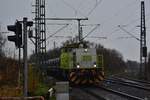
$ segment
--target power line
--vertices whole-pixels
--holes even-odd
[[[140,39],[135,36],[131,33],[129,32],[119,25],[118,26],[118,27],[129,35],[139,41],[142,41]]]
[[[72,36],[64,36],[58,35],[60,36],[52,36],[52,38],[72,38]]]
[[[94,38],[103,39],[107,39],[107,37],[102,36],[104,37],[96,36],[91,36],[86,38]]]
[[[134,38],[131,36],[128,36],[124,37],[118,37],[115,39],[125,39]]]
[[[78,10],[70,4],[64,0],[59,0],[62,2],[67,6],[74,10],[75,12],[75,16],[78,12],[79,13],[84,17],[86,17],[83,13]]]
[[[101,25],[99,24],[97,24],[89,33],[85,35],[82,39],[83,40],[91,34],[93,34],[91,33]]]
[[[66,25],[62,27],[52,34],[47,37],[46,40],[53,36],[54,35],[61,31],[69,25],[68,23],[67,25]]]
[[[134,22],[135,23],[140,20],[140,18],[136,18],[138,19],[135,19],[124,25],[124,26],[129,27],[131,24],[132,26]],[[113,33],[118,31],[121,30],[117,27],[113,27],[118,29],[114,29],[111,33],[110,31],[109,36],[113,34]],[[146,20],[147,22],[150,18],[149,15],[150,17],[150,13],[145,16],[147,16]],[[134,28],[135,28],[135,27],[134,26]]]
[[[125,6],[124,6],[120,9],[117,11],[116,10],[116,14],[115,12],[111,17],[109,17],[102,21],[102,25],[106,23],[107,22],[108,22],[114,18],[112,17],[114,17],[118,16],[120,12],[122,13],[123,12],[122,9],[127,9],[128,6],[128,8],[131,7],[134,3],[134,6],[136,1],[137,3],[137,0],[134,0],[134,1],[130,3]],[[111,32],[107,34],[110,34],[111,35],[115,32],[119,31],[121,29],[119,29],[115,26],[116,27],[113,27],[118,29],[115,29]],[[137,20],[136,19],[136,21],[137,21]]]
[[[80,26],[95,26],[100,24],[83,24]]]
[[[68,25],[69,23],[47,23],[47,25]],[[70,24],[70,25],[71,25],[72,24]]]
[[[102,0],[97,1],[97,0],[96,1],[96,3],[92,9],[88,12],[87,16],[90,16],[93,12],[98,6],[99,5],[101,4]]]
[[[136,0],[135,0],[129,4],[127,4],[127,5],[122,7],[122,8],[117,11],[115,12],[117,13],[115,13],[110,17],[103,21],[103,23],[105,23],[111,20],[112,19],[114,19],[112,18],[118,16],[120,12],[123,13],[123,9],[127,9],[128,6],[128,8],[134,4],[136,4],[134,3],[138,1]]]

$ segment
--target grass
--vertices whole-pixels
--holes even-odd
[[[1,97],[8,96],[21,96],[22,94],[22,88],[14,87],[4,86],[0,88],[0,95]]]

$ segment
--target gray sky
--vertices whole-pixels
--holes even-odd
[[[133,38],[128,38],[124,39],[119,37],[131,37],[126,33],[117,27],[119,26],[117,25],[124,25],[124,28],[133,34],[138,37],[140,37],[140,28],[135,26],[140,25],[140,0],[46,0],[46,16],[49,17],[88,17],[89,19],[88,21],[84,21],[81,23],[86,24],[101,24],[99,28],[94,31],[90,36],[104,36],[108,38],[106,40],[102,39],[91,39],[87,38],[86,40],[90,40],[90,41],[103,44],[105,47],[115,49],[119,51],[119,52],[123,54],[125,60],[128,59],[139,61],[139,52],[140,42]],[[30,12],[34,11],[34,8],[30,5],[34,4],[34,0],[1,0],[0,3],[0,22],[2,25],[4,31],[7,30],[5,25],[9,25],[14,24],[14,23],[16,19],[21,20],[25,16],[29,18],[30,21],[34,16],[35,15]],[[58,22],[51,21],[47,21],[47,23],[69,23],[70,25],[62,31],[57,34],[58,35],[73,36],[77,35],[77,29],[76,31],[77,25],[76,21],[62,21]],[[148,51],[150,51],[149,46],[150,48],[150,0],[145,0],[146,12],[146,17],[147,37],[147,41]],[[65,41],[65,39],[59,38],[56,39],[52,38],[48,40],[48,49],[53,47],[53,42],[56,41],[57,45],[57,46],[61,44],[61,42]],[[47,36],[48,36],[63,26],[57,26],[47,25]],[[83,35],[85,35],[94,27],[92,26],[88,26],[83,28]],[[29,53],[31,53],[34,49],[34,48],[31,42],[29,40]],[[7,42],[7,49],[12,47],[14,51],[14,44],[10,42]]]

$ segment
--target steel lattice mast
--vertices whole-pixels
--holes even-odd
[[[146,79],[147,75],[147,70],[146,66],[147,60],[147,54],[146,39],[146,33],[145,18],[145,8],[144,1],[141,1],[141,28],[140,43],[140,73],[144,73],[141,75],[144,76]]]
[[[46,46],[46,27],[45,12],[46,12],[45,9],[45,0],[36,0],[35,3],[36,3],[35,6],[35,36],[36,40],[35,47],[35,52],[37,56],[35,57],[38,59],[36,59],[38,63],[43,64],[45,60]]]

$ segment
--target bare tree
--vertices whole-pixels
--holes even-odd
[[[97,52],[98,54],[102,54],[104,58],[104,68],[107,75],[108,75],[114,74],[123,73],[126,68],[126,65],[124,59],[123,61],[123,57],[121,53],[116,50],[112,49],[105,48],[105,47],[100,44],[97,44],[96,46]]]

